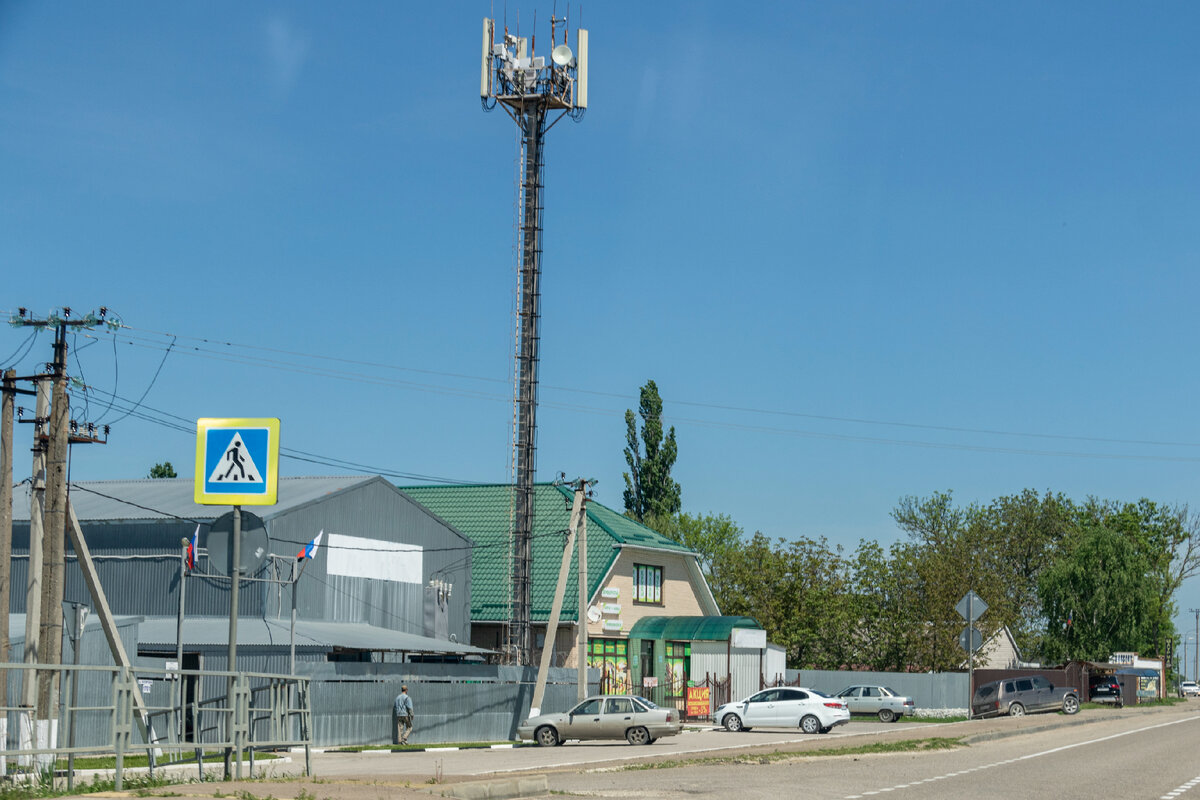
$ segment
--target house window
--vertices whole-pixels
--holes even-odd
[[[641,565],[635,564],[633,579],[633,600],[637,603],[647,603],[662,604],[662,567],[658,566]]]

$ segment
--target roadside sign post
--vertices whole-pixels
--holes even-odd
[[[241,742],[236,740],[235,675],[237,668],[237,641],[239,586],[243,569],[241,563],[241,505],[274,505],[277,501],[279,435],[280,421],[276,418],[201,418],[197,422],[194,499],[197,504],[216,505],[232,505],[233,527],[230,547],[232,555],[228,656],[227,669],[231,674],[227,682],[226,739],[235,745],[225,749],[225,780],[230,778],[232,750],[236,749],[236,778],[241,780]]]
[[[973,660],[974,652],[982,645],[982,637],[980,631],[974,627],[974,623],[988,608],[987,604],[971,589],[960,600],[956,606],[956,611],[968,624],[959,637],[960,645],[968,654],[968,672],[967,715],[970,720],[973,716],[972,702],[973,692]]]

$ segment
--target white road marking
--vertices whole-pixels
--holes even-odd
[[[1198,718],[1192,717],[1158,724],[1094,739],[1058,747],[1005,760],[928,778],[924,781],[939,780],[963,775],[975,772],[1057,753],[1083,746],[1104,742],[1130,735],[1186,722],[1194,722]],[[1161,796],[1159,800],[1171,800],[1200,783],[1200,776],[1166,794]],[[860,794],[845,796],[845,800],[856,800],[862,797],[909,787],[916,784],[902,784],[872,791],[865,791]]]
[[[1161,796],[1160,800],[1172,800],[1198,785],[1200,785],[1200,777],[1197,777],[1183,784],[1170,792]]]

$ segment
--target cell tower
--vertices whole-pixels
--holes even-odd
[[[568,44],[568,21],[551,17],[551,52],[549,60],[536,55],[536,35],[529,39],[510,34],[505,26],[503,40],[497,43],[494,19],[483,19],[480,92],[483,108],[488,111],[499,105],[519,127],[521,176],[517,210],[520,252],[518,330],[516,349],[516,370],[514,454],[514,494],[510,541],[511,574],[509,619],[505,631],[505,656],[511,663],[532,664],[531,607],[532,542],[538,378],[544,137],[549,128],[568,115],[579,122],[587,107],[587,67],[588,31],[577,29],[575,53]],[[558,23],[564,22],[562,43],[555,46]],[[548,117],[559,112],[548,125]]]

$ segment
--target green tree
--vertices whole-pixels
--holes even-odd
[[[627,430],[625,456],[630,471],[623,474],[625,482],[624,501],[626,515],[657,529],[669,526],[669,518],[681,510],[681,487],[671,477],[671,470],[676,460],[677,450],[674,427],[664,434],[662,419],[663,404],[654,381],[650,380],[641,388],[638,414],[641,418],[640,445],[637,421],[632,410],[627,410],[625,416]]]
[[[1085,520],[1084,525],[1066,551],[1043,571],[1038,580],[1038,592],[1047,624],[1042,644],[1042,657],[1052,662],[1071,659],[1104,660],[1114,651],[1147,652],[1154,643],[1155,609],[1158,603],[1154,582],[1146,579],[1151,563],[1127,535],[1095,520]]]
[[[1072,535],[1076,528],[1076,507],[1067,497],[1047,491],[1044,495],[1027,488],[1021,494],[999,497],[987,506],[976,510],[971,519],[971,534],[974,545],[982,554],[984,570],[996,578],[993,584],[998,595],[986,599],[989,604],[988,627],[994,630],[1005,624],[1009,627],[1022,653],[1031,654],[1037,652],[1044,627],[1041,604],[1037,594],[1037,581],[1042,571],[1057,555],[1060,545]]]
[[[1146,499],[1128,503],[1102,502],[1092,497],[1080,512],[1080,524],[1086,526],[1102,525],[1124,535],[1147,562],[1146,580],[1153,586],[1154,603],[1150,611],[1150,634],[1153,651],[1160,654],[1166,652],[1166,641],[1174,636],[1175,595],[1185,579],[1200,570],[1200,562],[1195,521],[1190,518],[1186,507],[1170,508]]]
[[[879,671],[906,671],[917,663],[915,644],[924,626],[918,613],[920,606],[919,588],[915,572],[911,568],[914,545],[906,543],[896,543],[887,554],[878,542],[862,539],[850,563],[853,604],[853,624],[848,628],[853,639],[855,652],[851,664]]]
[[[715,566],[721,562],[727,552],[742,545],[743,530],[728,515],[692,515],[685,512],[672,517],[661,527],[660,532],[696,552],[701,569],[705,576],[711,583]]]
[[[847,568],[839,550],[831,549],[825,539],[771,540],[757,531],[743,546],[726,550],[714,568],[713,592],[724,614],[752,616],[766,629],[768,641],[784,647],[788,666],[795,668],[839,669],[853,662],[853,643],[846,633],[851,623]]]
[[[171,478],[176,478],[178,477],[170,461],[155,464],[151,469],[147,477],[152,479]]]

